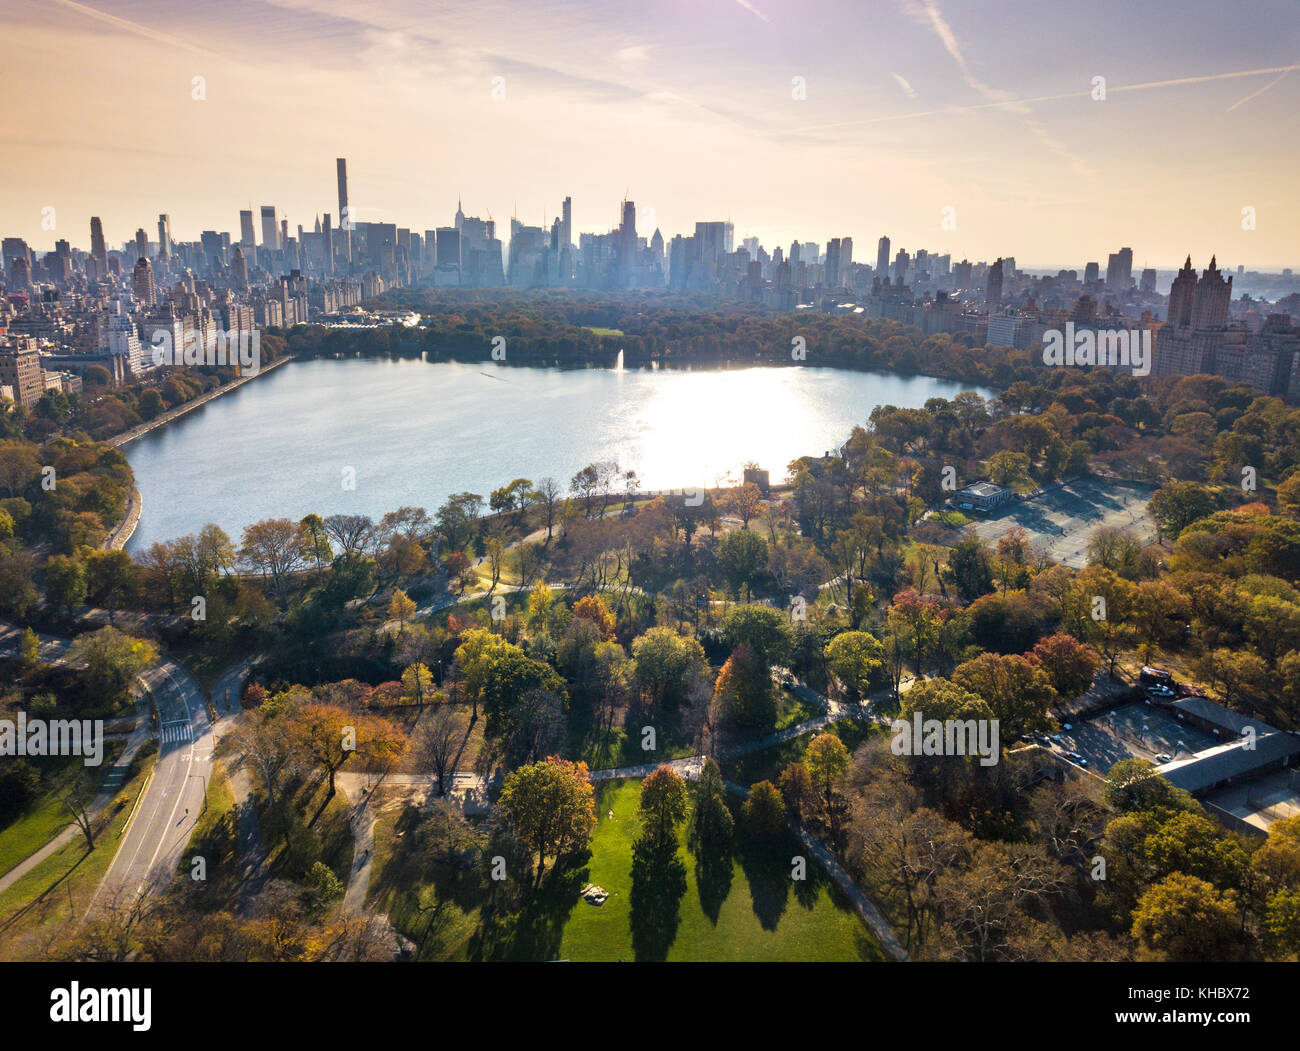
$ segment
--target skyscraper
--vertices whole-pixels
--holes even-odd
[[[879,240],[876,267],[876,276],[883,278],[888,275],[891,243],[887,236],[882,236]]]
[[[239,243],[241,247],[247,249],[255,246],[256,243],[253,214],[251,210],[240,210],[240,224],[241,234]]]
[[[170,232],[170,219],[168,214],[159,214],[158,221],[159,245],[158,250],[159,257],[165,258],[171,256],[172,244]]]
[[[1108,290],[1116,292],[1127,292],[1131,284],[1132,263],[1133,253],[1131,248],[1123,246],[1118,253],[1109,254],[1106,281],[1106,286]]]
[[[101,276],[106,272],[107,266],[106,246],[101,219],[97,217],[91,217],[90,223],[91,237],[91,256],[99,267],[99,272],[97,276]]]
[[[1166,321],[1156,333],[1152,373],[1159,376],[1171,375],[1224,374],[1218,355],[1225,344],[1233,278],[1223,278],[1214,257],[1198,281],[1189,256],[1171,286]]]
[[[262,205],[261,210],[262,240],[264,248],[269,252],[279,251],[279,225],[277,220],[275,207],[270,205]]]
[[[986,290],[986,305],[991,311],[999,305],[1002,299],[1003,281],[1003,260],[1000,256],[989,269]]]
[[[147,307],[152,307],[156,301],[155,285],[152,267],[148,259],[144,256],[140,256],[133,269],[132,278],[132,284],[135,297],[140,304]]]
[[[339,213],[340,246],[344,259],[350,263],[352,258],[351,232],[352,224],[351,214],[348,205],[348,196],[346,162],[346,158],[336,158]]]

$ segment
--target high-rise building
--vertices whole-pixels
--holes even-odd
[[[253,214],[251,210],[240,210],[240,225],[241,233],[239,245],[245,249],[254,247],[256,243]]]
[[[1223,278],[1214,257],[1198,281],[1189,256],[1171,286],[1166,321],[1156,333],[1152,373],[1159,376],[1208,374],[1221,375],[1238,371],[1218,357],[1227,344],[1229,307],[1231,300],[1232,277]],[[1245,378],[1234,374],[1233,379]]]
[[[168,258],[172,253],[172,243],[170,231],[170,219],[168,214],[163,213],[158,216],[158,254],[160,258]]]
[[[352,258],[351,232],[353,224],[348,202],[348,193],[346,163],[346,158],[336,158],[338,200],[339,210],[340,251],[344,259],[350,264]]]
[[[1084,281],[1085,286],[1095,283],[1099,278],[1099,263],[1095,262],[1089,262],[1085,264]]]
[[[261,210],[262,240],[262,247],[269,253],[278,252],[281,247],[279,243],[280,230],[276,215],[276,208],[272,205],[262,205]]]
[[[890,254],[890,239],[886,236],[882,236],[878,242],[878,247],[876,267],[876,276],[883,278],[888,275]]]
[[[96,276],[103,276],[107,269],[107,257],[105,241],[101,219],[97,217],[91,217],[90,223],[91,241],[91,255],[100,269]]]
[[[989,269],[987,281],[985,304],[991,312],[1001,303],[1003,288],[1003,260],[1000,256]]]
[[[1128,247],[1122,247],[1118,253],[1109,254],[1106,281],[1106,287],[1109,291],[1118,292],[1127,292],[1131,285],[1132,262],[1133,254],[1132,249]]]
[[[147,307],[152,307],[156,301],[155,283],[152,266],[146,256],[140,256],[133,269],[132,276],[132,285],[135,297],[139,303]]]
[[[1144,268],[1141,274],[1139,290],[1142,295],[1151,295],[1155,293],[1156,287],[1157,274],[1155,268]]]
[[[40,362],[40,356],[34,340],[21,336],[12,344],[0,347],[0,386],[7,386],[13,389],[16,402],[22,406],[30,408],[36,405],[45,392],[44,377]]]

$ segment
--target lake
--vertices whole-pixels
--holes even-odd
[[[423,505],[431,514],[452,492],[471,491],[483,496],[516,478],[554,477],[564,486],[587,463],[612,459],[638,473],[641,490],[701,487],[736,483],[745,462],[753,459],[780,481],[791,459],[837,448],[879,403],[920,408],[929,397],[951,397],[972,385],[919,376],[899,376],[796,365],[712,370],[519,368],[493,363],[435,363],[405,359],[316,359],[290,362],[124,447],[143,498],[143,515],[127,549],[133,553],[216,522],[237,542],[246,525],[270,517],[364,513],[376,518],[403,505]]]

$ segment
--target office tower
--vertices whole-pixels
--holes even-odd
[[[25,293],[30,292],[32,287],[31,276],[31,265],[28,259],[21,256],[16,256],[10,261],[9,276],[9,286],[8,291]]]
[[[93,216],[90,221],[91,237],[91,256],[99,267],[99,273],[95,276],[103,276],[107,268],[107,259],[106,248],[101,219]]]
[[[339,224],[340,236],[340,250],[344,259],[350,264],[352,259],[351,231],[353,226],[352,219],[348,204],[348,193],[346,163],[346,158],[336,158],[338,201],[340,220]]]
[[[287,250],[289,242],[287,219],[280,219],[280,235],[277,243],[280,250]]]
[[[1140,280],[1139,289],[1140,293],[1144,295],[1151,295],[1155,293],[1157,276],[1155,268],[1145,268],[1142,272]]]
[[[972,281],[973,264],[968,259],[964,259],[952,267],[952,278],[954,289],[965,289],[970,288]]]
[[[245,292],[248,288],[248,273],[247,264],[241,248],[238,244],[234,249],[231,266],[234,288]]]
[[[824,270],[824,284],[831,288],[838,288],[841,284],[841,238],[833,238],[828,241],[826,253],[826,262]]]
[[[890,252],[890,239],[886,236],[882,236],[878,242],[878,247],[876,267],[876,275],[883,278],[888,275]]]
[[[143,228],[138,228],[135,235],[135,254],[137,258],[145,257],[149,256],[147,235]]]
[[[625,200],[622,204],[619,230],[618,259],[621,284],[629,284],[632,280],[637,244],[635,202]]]
[[[201,231],[200,242],[203,255],[203,266],[215,269],[226,262],[222,236],[215,231]]]
[[[1003,281],[1003,260],[1000,256],[989,270],[987,280],[985,305],[991,311],[999,305],[1002,299]]]
[[[279,227],[274,206],[264,205],[261,208],[261,218],[263,247],[268,252],[276,252],[280,250],[279,239]]]
[[[1099,279],[1099,264],[1096,262],[1088,262],[1085,267],[1084,280],[1085,285],[1091,284],[1095,282]]]
[[[158,216],[158,227],[159,241],[158,254],[161,259],[171,256],[172,244],[170,232],[170,216],[164,213]]]
[[[572,217],[572,197],[567,195],[562,204],[561,231],[562,247],[569,247],[573,244]]]
[[[905,284],[908,275],[908,271],[911,261],[909,253],[904,249],[900,248],[896,255],[894,266],[894,284],[899,285]]]
[[[132,285],[135,297],[139,303],[147,307],[152,307],[156,301],[155,284],[152,265],[145,256],[140,256],[133,269],[132,278]]]
[[[241,233],[239,245],[246,249],[256,246],[253,214],[252,210],[240,210],[240,225]]]
[[[1106,278],[1106,288],[1111,291],[1120,292],[1127,292],[1131,284],[1132,260],[1132,248],[1124,247],[1117,253],[1110,254],[1108,258],[1108,266]]]

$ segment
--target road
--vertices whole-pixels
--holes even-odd
[[[215,741],[199,685],[180,664],[165,658],[141,676],[158,709],[160,724],[160,750],[153,772],[92,905],[129,900],[166,881],[176,869],[200,815],[213,765]]]

